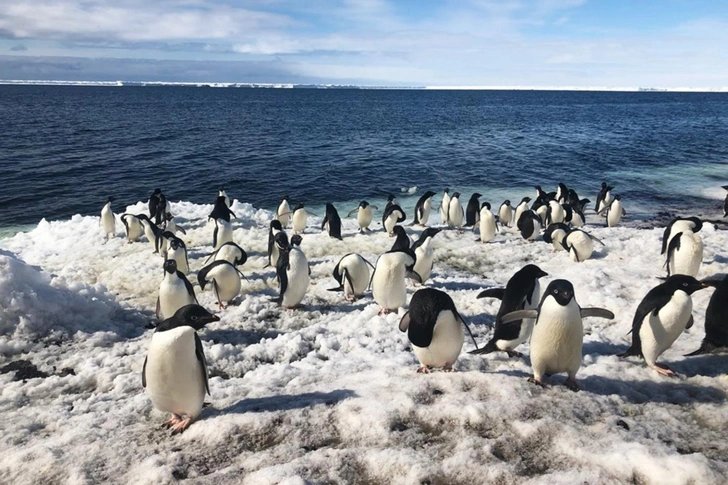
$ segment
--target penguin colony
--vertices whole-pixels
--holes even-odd
[[[487,288],[476,297],[501,300],[491,339],[480,348],[448,293],[424,286],[413,294],[407,310],[399,321],[399,330],[406,333],[419,364],[416,372],[429,373],[436,368],[450,373],[462,350],[465,328],[475,344],[472,354],[506,353],[509,357],[524,358],[515,348],[530,341],[530,358],[533,374],[529,381],[543,387],[551,374],[567,373],[566,387],[579,391],[576,375],[582,362],[583,318],[616,318],[609,309],[580,307],[574,286],[567,280],[554,279],[541,291],[540,279],[549,276],[536,265],[527,264],[513,275],[504,288]],[[162,254],[162,273],[156,307],[157,322],[143,366],[142,383],[155,407],[172,415],[164,424],[177,434],[186,430],[202,410],[205,393],[210,395],[206,358],[197,331],[220,318],[200,306],[188,276],[191,270],[184,240],[178,236],[187,232],[177,224],[162,190],[156,189],[148,201],[149,214],[121,214],[127,243],[139,242],[144,235],[156,253]],[[694,321],[691,294],[704,288],[716,287],[705,315],[705,340],[690,356],[728,349],[728,278],[697,280],[704,249],[699,233],[703,223],[696,217],[677,217],[665,227],[661,248],[667,277],[645,295],[635,312],[630,332],[632,344],[620,357],[640,357],[660,375],[675,376],[674,371],[656,361]],[[575,263],[591,258],[596,243],[606,245],[583,230],[589,199],[580,199],[577,193],[560,182],[556,192],[547,193],[536,185],[536,198],[525,197],[514,207],[506,199],[493,214],[490,202],[480,203],[481,193],[472,194],[464,211],[460,193],[445,189],[438,210],[443,225],[462,233],[463,228],[479,229],[479,242],[488,243],[498,236],[500,227],[516,227],[525,241],[532,242],[540,236],[555,251],[567,251]],[[382,315],[407,306],[407,283],[417,286],[426,284],[432,273],[435,257],[433,240],[443,228],[427,227],[436,193],[428,190],[416,203],[412,224],[426,227],[414,243],[401,224],[408,216],[392,194],[383,210],[381,226],[394,240],[392,247],[373,264],[357,253],[344,254],[334,268],[332,277],[338,285],[328,290],[342,292],[348,302],[364,297],[370,289]],[[292,210],[290,196],[284,196],[269,227],[267,265],[275,269],[280,294],[273,300],[289,311],[299,307],[305,299],[311,272],[302,244],[309,214],[300,201]],[[233,241],[231,201],[221,186],[209,219],[212,223],[211,251],[196,275],[200,291],[212,290],[220,312],[235,301],[241,290],[242,267],[248,259],[247,252]],[[613,187],[603,182],[593,212],[605,218],[607,227],[617,226],[626,213],[619,194],[612,195]],[[347,215],[356,218],[361,234],[370,232],[375,206],[363,201]],[[333,204],[328,203],[321,230],[342,241],[341,219]],[[100,225],[105,239],[116,234],[116,218],[111,207],[114,198],[109,196],[101,212]],[[728,196],[723,213],[728,215]]]

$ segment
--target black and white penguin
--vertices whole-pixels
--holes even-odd
[[[531,210],[527,210],[522,213],[516,225],[524,239],[528,241],[532,241],[539,235],[541,227],[541,220],[536,213]]]
[[[557,188],[556,195],[556,201],[560,204],[565,204],[567,201],[568,193],[568,189],[564,183],[559,183]]]
[[[359,254],[353,253],[349,253],[343,257],[334,268],[333,273],[334,279],[339,283],[339,287],[329,289],[329,291],[343,291],[346,301],[353,301],[357,298],[362,297],[370,284],[371,276],[374,266]]]
[[[699,271],[703,256],[703,244],[702,239],[697,233],[702,229],[702,221],[696,217],[683,218],[679,217],[672,220],[668,225],[663,234],[661,255],[666,253],[666,261],[667,275],[682,274],[696,277]]]
[[[284,234],[281,221],[277,219],[273,219],[270,223],[268,238],[268,249],[267,254],[268,258],[268,262],[266,266],[271,266],[275,268],[280,254],[279,248],[275,241],[276,241],[276,235],[280,233]],[[286,236],[285,247],[288,247],[288,240]]]
[[[401,318],[399,325],[400,331],[407,332],[408,339],[412,343],[413,351],[420,363],[417,373],[430,373],[431,368],[441,368],[446,372],[454,371],[453,366],[459,356],[464,340],[463,325],[470,331],[465,321],[458,312],[451,297],[444,292],[434,289],[426,288],[416,291],[412,297],[408,312]]]
[[[579,207],[580,201],[579,197],[577,193],[574,189],[568,189],[566,200],[566,204],[570,206],[572,209],[577,208]]]
[[[230,223],[231,216],[236,219],[236,216],[233,212],[228,206],[226,202],[226,198],[223,196],[217,196],[212,212],[208,216],[208,220],[211,219],[216,220],[220,219],[226,222]]]
[[[370,204],[365,200],[362,200],[357,208],[349,212],[348,217],[352,217],[355,213],[357,216],[357,222],[359,226],[361,234],[366,231],[370,231],[369,226],[371,224],[373,217],[372,209],[378,210],[378,207]]]
[[[287,195],[282,198],[282,199],[276,211],[275,219],[281,222],[282,227],[287,227],[291,216],[291,212],[289,203],[291,198]]]
[[[434,255],[433,238],[442,230],[435,228],[426,228],[422,233],[417,241],[412,244],[411,248],[416,257],[416,262],[414,266],[414,272],[418,274],[420,278],[420,283],[424,284],[429,278],[432,272]]]
[[[566,218],[566,212],[561,204],[555,200],[550,200],[548,206],[546,214],[546,224],[547,226],[552,224],[565,222]]]
[[[216,250],[220,248],[224,244],[233,240],[233,232],[232,225],[230,222],[223,219],[215,219],[215,227],[213,231],[213,249]]]
[[[408,277],[422,283],[421,277],[414,272],[414,266],[416,262],[416,255],[410,248],[394,251],[390,251],[380,256],[377,261],[371,283],[373,297],[380,306],[380,314],[396,311],[406,303],[406,278]]]
[[[614,227],[618,225],[621,220],[622,216],[627,214],[621,203],[621,195],[617,195],[601,210],[606,211],[607,223],[607,227]]]
[[[182,307],[156,327],[144,362],[142,374],[142,384],[150,398],[154,407],[163,412],[171,413],[172,417],[162,424],[166,427],[171,427],[174,434],[183,432],[200,413],[203,407],[205,392],[209,395],[208,372],[202,343],[196,332],[208,323],[219,321],[219,317],[215,316],[199,305],[191,304]]]
[[[418,200],[415,206],[414,213],[414,218],[413,225],[427,226],[428,223],[432,205],[432,197],[437,194],[432,191],[426,191]]]
[[[130,243],[138,241],[144,234],[144,228],[142,225],[141,220],[139,216],[132,214],[126,213],[119,216],[124,226],[127,242]]]
[[[151,243],[154,248],[154,253],[158,253],[160,249],[162,241],[162,235],[164,231],[160,228],[148,217],[144,214],[140,214],[136,216],[140,221],[144,230],[144,233],[149,242]]]
[[[223,197],[225,201],[226,206],[229,207],[231,206],[231,203],[224,186],[220,186],[218,193],[218,197]]]
[[[481,206],[480,213],[480,223],[479,228],[480,232],[480,236],[479,240],[484,243],[491,241],[495,236],[498,229],[495,215],[491,211],[491,206],[488,202],[484,202]]]
[[[406,215],[404,211],[398,204],[389,203],[388,204],[384,211],[382,220],[382,224],[385,231],[390,236],[394,236],[393,229],[396,224],[403,222],[406,218]]]
[[[166,218],[166,214],[170,213],[170,205],[166,197],[163,193],[159,193],[156,205],[156,213],[150,214],[150,218],[152,218],[157,226],[162,226]]]
[[[448,206],[448,226],[460,230],[463,224],[464,217],[464,213],[462,205],[459,199],[461,194],[459,192],[455,192],[450,199]]]
[[[611,195],[611,191],[615,187],[608,186],[606,182],[602,182],[600,191],[597,196],[595,207],[595,212],[600,213],[611,203],[612,199]]]
[[[728,349],[728,276],[723,276],[722,279],[703,279],[702,283],[716,288],[708,304],[705,316],[705,336],[699,349],[686,355],[693,356]]]
[[[390,250],[392,251],[404,249],[408,249],[413,244],[409,236],[408,236],[404,227],[398,225],[393,228],[393,232],[395,236],[395,241]]]
[[[536,189],[536,197],[531,207],[532,210],[537,211],[541,207],[547,205],[551,197],[538,185],[533,187]]]
[[[111,207],[111,203],[114,201],[114,197],[108,197],[106,202],[101,211],[100,224],[103,229],[104,234],[107,239],[110,235],[115,237],[116,229],[116,219]]]
[[[175,260],[170,259],[165,261],[163,266],[164,270],[164,277],[160,285],[156,308],[156,314],[158,318],[163,319],[170,318],[180,308],[186,305],[199,303],[198,302],[194,292],[193,286],[183,273],[179,271]]]
[[[728,217],[728,193],[724,201],[723,210],[724,214],[723,217]],[[721,187],[726,191],[728,191],[728,185],[726,185]]]
[[[513,220],[513,209],[510,200],[505,200],[503,204],[500,206],[498,214],[499,220],[501,224],[505,226],[510,227],[511,223]]]
[[[310,282],[310,270],[306,256],[300,248],[302,237],[299,235],[293,235],[287,248],[286,246],[287,240],[286,234],[282,232],[276,235],[276,241],[280,254],[277,264],[276,269],[277,278],[280,285],[280,294],[278,300],[285,309],[292,309],[298,306],[303,299]]]
[[[573,227],[578,228],[583,227],[586,223],[586,218],[583,212],[583,209],[578,206],[571,206],[571,214],[570,223]],[[588,202],[590,201],[588,199],[584,199]]]
[[[496,317],[494,334],[485,347],[470,353],[477,354],[487,354],[499,350],[505,352],[511,357],[518,357],[523,356],[514,348],[528,340],[531,335],[534,323],[534,319],[526,319],[503,323],[502,316],[517,310],[537,308],[540,297],[540,285],[538,279],[548,275],[536,265],[530,264],[525,266],[514,274],[507,283],[505,288],[492,288],[485,290],[478,294],[477,298],[496,298],[502,301]]]
[[[170,259],[174,260],[176,262],[178,270],[185,274],[189,274],[189,265],[187,251],[184,241],[173,234],[169,232],[165,231],[162,236],[166,242],[166,246],[163,250],[163,256],[165,260]]]
[[[530,354],[533,376],[529,381],[544,387],[543,376],[565,372],[569,375],[565,383],[570,390],[579,391],[579,386],[575,379],[576,373],[581,366],[582,358],[583,330],[582,318],[588,316],[614,319],[614,313],[600,308],[580,308],[575,298],[573,285],[567,280],[558,279],[551,282],[546,289],[537,310],[518,310],[503,316],[502,321],[506,323],[523,318],[536,318],[530,342]]]
[[[158,205],[166,206],[166,199],[163,195],[161,189],[156,188],[150,198],[148,202],[149,218],[155,218],[158,212]],[[161,203],[163,198],[165,202]]]
[[[571,230],[568,225],[561,223],[552,224],[547,227],[543,235],[544,241],[552,245],[552,251],[555,252],[566,250],[566,248],[563,244],[563,239]]]
[[[237,267],[244,265],[248,258],[247,254],[240,246],[233,242],[226,242],[210,254],[204,263],[207,264],[210,260],[215,261],[223,260],[227,261]]]
[[[465,227],[474,227],[478,223],[479,219],[480,204],[479,199],[482,195],[478,193],[474,193],[469,200],[466,208]]]
[[[330,237],[342,240],[341,229],[341,219],[335,207],[331,203],[327,203],[326,206],[324,220],[323,218],[321,229],[322,231],[326,229]]]
[[[235,266],[226,260],[217,260],[212,262],[200,270],[198,274],[198,283],[203,292],[207,283],[211,281],[212,285],[213,294],[218,304],[220,310],[224,309],[235,297],[239,295],[241,287],[241,274]]]
[[[605,246],[603,242],[600,240],[580,229],[573,229],[564,236],[562,240],[562,244],[564,248],[569,254],[573,262],[582,262],[591,258],[594,250],[594,242],[597,242],[603,246]]]
[[[175,234],[180,233],[186,235],[186,231],[183,226],[178,225],[173,215],[168,212],[165,216],[165,222],[164,227],[165,231],[173,232],[171,233]]]
[[[450,201],[449,188],[444,188],[443,194],[439,209],[441,217],[441,224],[448,224],[448,210]]]
[[[518,205],[515,210],[515,214],[514,219],[517,222],[520,218],[521,215],[524,211],[529,209],[529,203],[532,199],[529,197],[524,197]]]
[[[692,292],[708,287],[691,276],[683,275],[674,275],[669,277],[661,284],[649,291],[638,306],[632,324],[632,346],[619,357],[639,356],[644,358],[648,366],[664,376],[675,376],[674,372],[663,364],[656,363],[656,359],[666,351],[686,328],[690,328],[693,324],[692,309]]]
[[[296,207],[292,213],[292,227],[294,235],[299,234],[304,232],[307,225],[308,212],[306,211],[304,203],[299,203]]]

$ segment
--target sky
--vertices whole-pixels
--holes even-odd
[[[283,1],[271,0],[0,0],[0,79],[36,79],[116,81],[320,83],[401,86],[487,86],[728,87],[728,3],[723,0],[590,0],[329,0]]]

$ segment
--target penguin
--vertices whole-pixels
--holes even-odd
[[[114,214],[111,208],[111,204],[115,199],[112,197],[108,197],[106,202],[101,211],[100,224],[103,229],[105,237],[108,238],[110,234],[112,237],[115,236],[116,230],[116,219]]]
[[[299,203],[294,210],[291,217],[292,221],[292,226],[294,235],[304,232],[307,225],[307,221],[308,213],[304,207],[304,203]]]
[[[373,218],[372,209],[378,210],[377,206],[369,204],[366,200],[362,200],[357,208],[349,212],[348,217],[353,217],[354,214],[357,214],[357,222],[360,229],[360,233],[364,233],[366,231],[370,231],[369,226],[371,223]]]
[[[165,230],[170,232],[174,234],[178,233],[187,234],[185,229],[181,226],[177,224],[175,219],[173,215],[168,212],[165,217],[165,227],[164,225]]]
[[[138,241],[144,233],[144,228],[139,217],[133,214],[126,213],[119,216],[124,226],[127,240],[127,243],[130,243]]]
[[[543,226],[547,226],[547,217],[549,208],[549,204],[547,202],[547,204],[539,206],[535,211],[537,215],[541,220],[542,227]]]
[[[606,182],[602,182],[600,191],[597,196],[595,207],[595,212],[600,213],[606,209],[612,201],[611,191],[615,187],[608,186]]]
[[[559,183],[557,188],[556,195],[556,201],[560,204],[565,204],[567,201],[568,193],[568,189],[564,183]]]
[[[448,207],[448,223],[449,227],[453,227],[460,230],[463,224],[464,214],[462,205],[460,202],[459,198],[461,194],[459,192],[455,192],[450,199]]]
[[[520,218],[517,222],[517,226],[523,238],[528,241],[533,241],[539,234],[541,227],[541,219],[531,210],[527,210],[522,213]]]
[[[417,373],[430,373],[431,368],[441,368],[446,372],[454,371],[453,366],[460,354],[464,340],[463,325],[473,337],[465,321],[458,312],[451,297],[442,291],[429,288],[417,290],[412,297],[409,309],[400,320],[399,330],[407,333],[408,338],[412,345],[413,351],[420,363]]]
[[[282,198],[282,199],[276,211],[275,219],[279,221],[283,227],[287,227],[290,219],[291,213],[289,202],[290,202],[290,197],[287,195]]]
[[[448,211],[450,199],[449,188],[445,188],[443,194],[440,206],[439,207],[441,218],[441,224],[448,224]]]
[[[469,200],[466,209],[466,220],[465,227],[473,227],[478,223],[479,217],[480,205],[479,198],[483,196],[478,193],[474,193]]]
[[[723,218],[728,217],[728,193],[724,201],[723,210],[724,213]],[[721,187],[726,191],[728,191],[728,185],[726,185]]]
[[[148,202],[149,216],[150,218],[154,218],[157,213],[157,208],[160,204],[161,199],[164,197],[160,188],[156,188],[150,198]],[[166,197],[165,199],[165,206],[166,204]]]
[[[587,205],[591,202],[591,200],[587,198],[583,198],[585,199],[579,199],[578,203],[574,206],[573,207],[577,209],[583,214],[586,209]],[[585,217],[583,221],[586,221]]]
[[[515,211],[515,215],[514,219],[516,222],[519,221],[521,215],[524,211],[529,209],[529,205],[527,204],[531,201],[531,197],[524,197],[516,208]]]
[[[169,232],[164,232],[163,236],[168,242],[167,247],[163,252],[163,256],[165,260],[170,259],[175,260],[178,270],[185,274],[189,274],[189,265],[187,252],[185,242],[178,238]]]
[[[394,194],[389,194],[387,198],[387,202],[385,206],[385,211],[386,209],[386,208],[392,205],[398,205],[398,202]]]
[[[184,244],[174,233],[166,229],[161,231],[161,235],[159,239],[159,247],[162,258],[167,259],[171,259],[166,257],[169,250],[169,245],[172,240],[175,240]],[[189,269],[182,271],[187,273]]]
[[[213,249],[216,250],[220,248],[224,243],[233,241],[233,231],[232,226],[230,222],[223,219],[215,219],[215,227],[213,233]]]
[[[392,251],[397,250],[404,249],[408,249],[412,245],[412,241],[405,231],[404,227],[398,225],[393,228],[393,232],[395,236],[395,241],[391,249]]]
[[[609,204],[604,207],[603,211],[606,211],[607,223],[608,227],[614,227],[619,224],[622,216],[627,214],[621,203],[621,195],[616,195]]]
[[[352,301],[363,296],[370,283],[371,271],[375,268],[372,264],[360,255],[355,253],[350,253],[341,258],[341,259],[334,268],[333,273],[333,277],[340,285],[336,288],[331,288],[327,291],[343,291],[346,301]]]
[[[690,328],[693,324],[691,295],[696,291],[708,287],[691,276],[685,275],[672,275],[661,284],[649,291],[638,306],[632,324],[632,345],[619,357],[638,356],[643,357],[648,366],[660,374],[667,376],[675,376],[674,372],[663,364],[656,363],[656,359],[668,349],[685,329]]]
[[[205,393],[210,394],[208,380],[207,365],[201,341],[196,331],[202,329],[206,324],[219,321],[219,317],[213,315],[199,305],[193,304],[181,307],[169,318],[161,322],[154,331],[143,366],[142,375],[142,384],[150,398],[154,407],[163,412],[171,413],[172,417],[163,423],[163,426],[172,428],[174,434],[183,432],[202,411]]]
[[[578,208],[580,203],[580,201],[579,197],[577,193],[574,189],[568,189],[567,195],[565,203],[568,205],[573,209]]]
[[[164,277],[160,285],[159,293],[156,306],[156,314],[158,318],[163,319],[171,317],[180,308],[186,305],[198,303],[192,285],[183,273],[179,271],[175,260],[170,259],[165,261],[163,266],[164,270]]]
[[[563,244],[563,239],[571,230],[565,223],[558,223],[549,225],[543,235],[543,238],[545,242],[552,244],[552,252],[556,252],[566,250],[566,248]]]
[[[702,221],[696,217],[683,218],[679,217],[672,220],[665,229],[663,236],[661,254],[666,254],[666,260],[667,276],[674,274],[683,274],[696,277],[699,271],[703,256],[703,244],[702,239],[697,233],[702,229]]]
[[[151,220],[151,219],[144,214],[140,214],[136,216],[140,221],[144,230],[145,235],[150,243],[154,246],[154,253],[158,253],[161,246],[161,242],[163,231],[155,224]]]
[[[232,206],[229,198],[226,193],[225,187],[221,186],[218,193],[218,197],[223,197],[225,201],[225,205],[228,207]]]
[[[326,228],[330,237],[342,240],[341,229],[341,220],[339,215],[335,207],[331,203],[327,203],[325,215],[322,224],[321,228],[322,232]]]
[[[545,192],[539,185],[533,187],[536,189],[536,198],[534,202],[531,207],[532,210],[536,210],[540,207],[548,204],[550,199],[550,195]]]
[[[227,307],[226,303],[231,302],[235,297],[239,295],[241,287],[241,274],[235,266],[226,260],[216,260],[206,266],[200,270],[197,277],[201,289],[203,292],[208,281],[212,283],[213,294],[218,304],[219,311]]]
[[[495,215],[491,211],[491,206],[488,202],[484,202],[481,206],[480,213],[480,242],[486,243],[490,241],[494,238],[498,228]]]
[[[533,376],[529,381],[544,387],[543,376],[565,372],[569,375],[565,384],[572,392],[580,389],[575,377],[582,361],[583,327],[582,318],[587,317],[614,318],[614,314],[606,309],[598,308],[580,308],[575,298],[573,285],[568,280],[556,279],[548,285],[537,310],[527,309],[515,311],[503,316],[502,321],[506,323],[524,318],[536,318],[530,342],[530,354]]]
[[[223,244],[216,250],[211,253],[205,261],[206,265],[210,260],[215,261],[223,260],[227,261],[236,267],[244,265],[248,258],[247,254],[240,246],[233,242],[227,242]]]
[[[549,201],[546,217],[546,225],[550,225],[556,223],[561,223],[565,221],[566,217],[566,212],[560,203],[555,200]]]
[[[518,320],[503,324],[502,317],[507,314],[517,310],[537,308],[540,297],[540,285],[538,279],[549,275],[534,264],[528,264],[518,271],[510,278],[505,288],[491,288],[483,291],[477,295],[477,299],[486,298],[496,298],[501,300],[501,304],[496,316],[495,329],[492,337],[484,347],[478,350],[469,352],[473,354],[486,354],[496,351],[502,351],[507,353],[509,357],[522,357],[521,353],[514,351],[516,347],[530,338],[535,320],[531,319]]]
[[[280,252],[278,247],[275,242],[276,235],[279,233],[283,233],[285,235],[282,228],[281,220],[275,219],[270,222],[270,226],[268,238],[268,249],[267,253],[268,259],[266,266],[276,267]],[[286,236],[286,248],[288,245],[288,241]]]
[[[380,314],[385,314],[391,311],[396,311],[406,303],[406,276],[418,282],[422,282],[421,278],[414,271],[414,266],[416,262],[416,255],[410,248],[394,251],[390,251],[380,256],[377,261],[371,283],[373,297],[380,306]]]
[[[505,200],[503,204],[500,206],[498,215],[500,223],[505,226],[510,227],[511,223],[513,219],[513,209],[510,200]]]
[[[728,349],[728,276],[723,276],[723,279],[708,279],[702,280],[703,284],[716,288],[708,304],[705,316],[705,336],[699,349],[685,356],[693,356]]]
[[[564,248],[569,254],[573,262],[582,262],[588,259],[592,256],[594,249],[594,240],[604,246],[604,243],[600,240],[580,229],[574,229],[566,234],[562,239],[562,244]]]
[[[427,226],[429,220],[429,216],[431,211],[432,201],[432,197],[437,194],[432,191],[426,191],[418,200],[415,206],[414,213],[414,218],[413,225]]]
[[[576,228],[580,228],[584,226],[586,222],[586,218],[583,212],[583,209],[578,206],[571,206],[571,212],[570,224]],[[585,199],[588,203],[589,199]]]
[[[157,226],[161,226],[165,220],[166,214],[171,212],[169,203],[166,198],[164,194],[160,193],[157,198],[156,209],[156,213],[150,214],[150,218],[153,218],[154,222]]]
[[[230,217],[237,218],[236,216],[226,203],[226,200],[224,196],[217,196],[212,212],[208,215],[208,219],[218,220],[222,220],[230,224]]]
[[[422,233],[417,241],[412,245],[411,250],[415,253],[416,261],[414,267],[414,271],[420,278],[419,282],[423,284],[428,280],[431,274],[433,266],[434,251],[433,244],[433,238],[442,230],[435,228],[426,228]]]
[[[299,235],[293,235],[290,241],[290,245],[286,248],[287,237],[281,232],[276,237],[276,243],[279,247],[280,255],[277,264],[277,278],[280,285],[280,295],[278,299],[282,306],[289,310],[299,306],[304,297],[310,281],[310,270],[307,258],[300,247],[303,238]]]
[[[400,223],[406,220],[406,215],[403,209],[399,205],[395,204],[388,203],[388,204],[384,211],[383,215],[382,224],[385,231],[390,237],[394,235],[393,229],[397,223]]]

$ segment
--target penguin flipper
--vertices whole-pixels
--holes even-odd
[[[491,353],[499,350],[495,343],[495,339],[491,339],[484,347],[468,352],[469,354],[478,355],[483,355]]]
[[[468,324],[464,318],[455,310],[454,311],[454,312],[458,319],[462,322],[471,338],[477,351],[478,349],[479,351],[478,346],[473,334]]]
[[[156,317],[161,320],[161,307],[160,298],[158,297],[156,302],[156,306],[155,313]]]
[[[693,314],[691,314],[689,319],[686,325],[686,330],[691,328],[694,324],[694,319],[692,315]]]
[[[213,248],[217,247],[217,239],[218,229],[217,220],[215,223],[215,228],[213,232]]]
[[[581,308],[581,318],[588,317],[595,317],[609,319],[611,320],[615,318],[615,315],[611,311],[601,308],[591,307],[586,308]]]
[[[211,395],[209,387],[208,378],[208,373],[206,359],[204,354],[204,350],[200,338],[195,331],[194,337],[195,341],[195,353],[197,358],[201,365],[201,369],[204,381],[205,388],[208,395]]]
[[[218,287],[215,279],[213,279],[212,284],[213,295],[220,306],[224,303],[220,299]]]
[[[347,217],[351,218],[355,214],[358,212],[359,208],[357,206],[357,208],[353,210],[348,213]]]
[[[585,232],[589,238],[596,242],[597,242],[603,246],[604,247],[606,247],[605,243],[601,240],[592,235]]]
[[[413,269],[411,270],[407,270],[406,275],[409,278],[421,284],[423,283],[421,275],[420,275]]]
[[[177,273],[178,278],[182,279],[184,282],[187,291],[190,296],[192,296],[195,301],[195,303],[198,303],[192,284],[186,277],[183,273],[178,270]]]
[[[517,320],[528,319],[538,319],[538,311],[534,309],[524,309],[522,310],[517,310],[509,313],[501,317],[501,323],[506,324]]]
[[[146,368],[148,357],[147,355],[145,358],[145,360],[143,365],[142,376],[142,382],[143,388],[146,388]]]
[[[478,299],[483,298],[495,298],[501,300],[503,300],[505,293],[505,288],[489,288],[479,293],[476,298]]]
[[[401,332],[405,332],[407,331],[411,321],[409,311],[405,313],[405,314],[401,319],[398,327]]]
[[[185,235],[187,235],[186,231],[183,227],[178,225],[177,227],[176,225],[177,230]]]
[[[342,273],[344,275],[343,276],[348,283],[353,293],[354,291],[354,286],[351,277],[349,273],[345,268]]]
[[[327,291],[338,292],[344,291],[344,287],[343,285],[335,288],[328,288]]]

